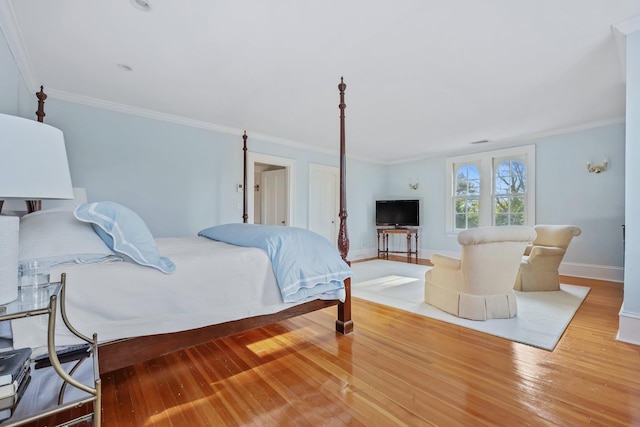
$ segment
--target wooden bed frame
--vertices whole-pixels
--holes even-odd
[[[273,314],[251,317],[195,329],[171,333],[125,339],[104,343],[99,346],[99,365],[101,374],[109,372],[189,347],[205,343],[224,337],[270,324],[317,310],[337,305],[336,331],[342,334],[350,334],[353,330],[353,322],[351,318],[351,283],[349,277],[345,281],[346,296],[344,303],[337,300],[314,300]],[[347,217],[346,204],[346,167],[345,144],[345,107],[344,96],[346,85],[342,78],[338,86],[340,97],[340,204],[339,216],[340,220],[338,243],[338,249],[342,258],[348,263],[347,258],[349,243],[346,221]],[[243,223],[248,221],[247,206],[247,136],[245,131],[243,138],[244,164],[243,172],[244,194]],[[42,122],[44,117],[44,101],[46,97],[42,87],[36,95],[38,99],[38,121]]]

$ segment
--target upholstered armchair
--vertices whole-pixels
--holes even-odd
[[[433,253],[430,260],[435,266],[427,271],[425,277],[425,302],[442,310],[460,317],[476,320],[483,320],[495,318],[510,318],[517,315],[517,307],[513,283],[517,274],[525,247],[536,237],[532,227],[518,226],[484,227],[466,230],[459,233],[457,239],[462,248],[461,258],[454,258]]]
[[[582,232],[579,227],[568,225],[535,225],[534,229],[538,236],[525,250],[516,280],[514,289],[521,291],[556,291],[560,289],[559,275],[558,270],[567,249],[573,237],[579,236]]]

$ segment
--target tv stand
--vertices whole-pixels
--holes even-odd
[[[390,253],[407,254],[407,262],[412,263],[412,258],[415,254],[415,263],[418,264],[418,228],[408,227],[397,227],[395,228],[377,228],[378,254],[378,258],[388,259]],[[407,247],[406,251],[389,251],[389,235],[406,235],[406,241]],[[412,241],[415,240],[415,249],[413,249]]]

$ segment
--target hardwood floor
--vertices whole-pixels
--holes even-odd
[[[353,303],[354,333],[345,337],[334,332],[335,308],[327,309],[192,348],[114,372],[103,376],[103,426],[420,426],[424,425],[455,426],[505,425],[618,426],[640,425],[640,347],[615,341],[622,298],[622,284],[564,277],[563,282],[591,286],[592,290],[572,321],[556,349],[550,352],[354,298]]]

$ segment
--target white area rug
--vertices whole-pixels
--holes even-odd
[[[492,319],[485,321],[475,321],[457,317],[424,303],[424,274],[430,267],[400,262],[381,260],[375,260],[358,263],[353,263],[352,268],[355,275],[352,279],[352,296],[472,329],[514,341],[545,349],[550,351],[554,349],[577,310],[590,291],[589,287],[561,284],[561,291],[549,292],[516,292],[518,312],[516,317],[509,319]]]

